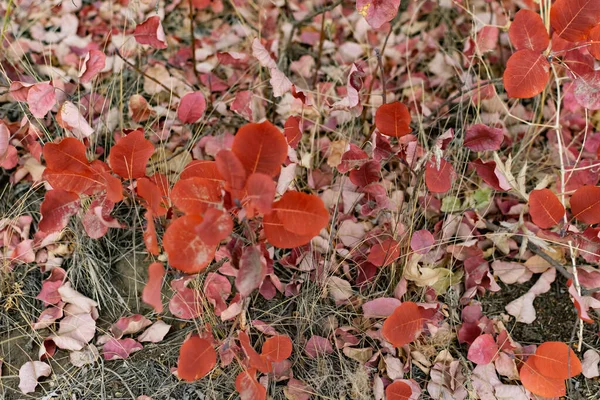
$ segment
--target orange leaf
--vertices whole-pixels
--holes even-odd
[[[143,234],[144,241],[147,251],[151,254],[155,255],[159,255],[158,239],[157,238],[156,230],[153,218],[153,215],[151,211],[146,211],[145,215],[147,222],[147,227]]]
[[[191,382],[202,378],[208,374],[216,364],[217,355],[210,342],[195,335],[183,342],[180,351],[177,373],[180,378],[186,381]]]
[[[409,400],[412,394],[412,390],[410,386],[404,382],[396,381],[387,386],[385,391],[386,395],[386,400]]]
[[[372,264],[378,267],[386,266],[394,262],[399,258],[400,254],[400,247],[399,242],[393,239],[387,239],[382,242],[376,244],[372,247],[368,257],[368,261]]]
[[[291,339],[286,335],[278,335],[267,339],[263,345],[262,350],[262,355],[266,357],[269,361],[276,362],[280,362],[290,357],[291,356],[293,347]]]
[[[587,185],[577,189],[570,199],[571,211],[574,217],[575,218],[587,224],[595,224],[600,223],[600,187]]]
[[[85,146],[82,142],[74,138],[64,138],[58,143],[47,143],[43,148],[43,154],[46,161],[47,168],[58,172],[68,170],[74,172],[89,172],[90,168],[90,164],[87,160]]]
[[[384,322],[382,330],[382,334],[385,339],[396,347],[400,347],[413,341],[418,337],[421,332],[426,319],[417,304],[412,302],[404,302],[398,306],[390,316]]]
[[[523,386],[534,394],[545,397],[551,398],[566,395],[566,388],[564,380],[550,378],[543,375],[536,369],[533,358],[537,356],[532,356],[522,365],[520,372],[520,378]]]
[[[263,221],[264,232],[267,240],[274,246],[280,248],[292,248],[304,245],[310,242],[314,235],[302,235],[286,230],[283,224],[279,218],[277,212],[274,211],[264,216]]]
[[[246,182],[247,175],[243,165],[236,155],[231,150],[220,150],[216,157],[216,164],[219,174],[225,179],[225,189],[230,192],[234,199],[240,200],[244,197],[243,192]]]
[[[146,203],[146,208],[152,211],[153,214],[158,217],[163,216],[167,213],[167,208],[164,207],[162,193],[158,186],[149,179],[147,178],[141,178],[137,180],[137,193]]]
[[[521,9],[515,15],[514,19],[511,24],[508,32],[510,40],[514,47],[518,50],[528,49],[539,52],[545,51],[549,44],[549,36],[541,16],[537,13],[531,10]]]
[[[541,189],[539,190],[534,190],[530,193],[529,200],[529,211],[533,221],[537,226],[543,229],[549,228],[557,224],[563,217],[565,213],[565,208],[555,194],[550,189]]]
[[[265,174],[255,173],[249,177],[246,183],[246,201],[245,208],[248,218],[253,218],[256,212],[263,214],[267,214],[271,212],[276,190],[276,186],[275,183],[271,177]]]
[[[247,124],[240,128],[235,135],[232,147],[232,151],[242,163],[248,175],[258,172],[274,177],[280,172],[281,165],[287,157],[287,141],[278,128],[266,121],[260,124],[253,123]]]
[[[237,376],[235,381],[236,389],[240,396],[240,400],[266,400],[266,390],[256,379],[256,370],[254,369],[247,370],[249,371],[244,370]]]
[[[556,0],[551,8],[550,17],[551,24],[558,36],[566,40],[573,42],[581,41],[586,39],[590,31],[600,20],[600,3],[596,0]]]
[[[136,130],[121,138],[112,148],[109,155],[109,161],[113,172],[125,179],[136,179],[146,176],[146,166],[150,158],[154,152],[154,147],[152,143],[146,139],[143,130]]]
[[[221,190],[214,182],[207,179],[194,177],[180,180],[175,184],[171,193],[171,200],[180,210],[187,214],[191,214],[200,215],[204,213],[209,206],[217,206],[221,204]]]
[[[514,98],[531,98],[541,93],[547,85],[550,75],[550,65],[547,59],[541,53],[525,49],[515,52],[509,59],[503,76],[504,86],[509,97]]]
[[[208,266],[214,258],[216,249],[216,245],[209,245],[204,242],[196,232],[197,229],[203,221],[202,217],[195,215],[186,215],[172,222],[168,227],[163,237],[163,246],[168,256],[169,265],[186,273],[193,274],[199,272]]]
[[[402,137],[413,131],[410,126],[411,118],[409,110],[405,105],[399,102],[395,102],[381,105],[378,109],[375,116],[375,123],[378,130],[385,135],[395,137]]]
[[[597,25],[591,30],[589,34],[589,38],[588,38],[591,43],[590,47],[588,49],[589,52],[592,56],[598,60],[600,60],[600,24],[598,25]]]
[[[220,184],[224,181],[224,179],[219,172],[215,161],[197,160],[193,160],[186,165],[180,175],[180,179],[187,179],[192,177],[196,177],[208,179]]]
[[[326,227],[329,221],[329,214],[322,201],[318,196],[292,191],[288,191],[282,196],[280,200],[273,205],[273,210],[276,212],[279,219],[283,224],[286,230],[293,232],[299,235],[310,235],[313,237],[319,234],[320,230]]]
[[[161,298],[161,291],[165,270],[163,264],[159,262],[154,262],[148,266],[148,279],[142,293],[142,298],[143,302],[153,307],[157,313],[161,313],[163,310],[163,306]]]
[[[560,342],[545,342],[538,347],[533,358],[536,369],[544,376],[551,378],[564,380],[579,375],[582,371],[582,365],[575,353],[567,344]]]
[[[209,208],[204,214],[204,218],[200,225],[196,228],[196,232],[202,241],[208,245],[216,245],[229,236],[233,229],[233,222],[229,214],[229,213],[213,208]]]
[[[242,348],[248,357],[251,368],[255,368],[264,373],[268,373],[272,371],[272,365],[270,361],[264,356],[255,351],[250,342],[249,336],[243,331],[238,331],[238,338],[240,342]]]

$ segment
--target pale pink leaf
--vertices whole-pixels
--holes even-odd
[[[123,359],[127,359],[132,353],[143,349],[143,345],[131,338],[121,339],[110,338],[103,346],[103,356],[105,360]]]
[[[10,132],[8,128],[4,122],[0,121],[0,161],[2,161],[8,151],[9,142],[10,136]]]
[[[600,356],[598,352],[593,349],[588,349],[584,354],[582,363],[583,375],[589,379],[597,377],[600,375],[599,368]]]
[[[147,327],[153,323],[145,317],[140,314],[136,314],[129,317],[122,317],[115,323],[110,327],[110,331],[116,339],[120,339],[123,336],[136,333]]]
[[[83,139],[90,136],[94,133],[94,129],[90,126],[77,107],[73,103],[66,101],[61,106],[57,115],[57,123],[63,128],[72,132],[77,139]]]
[[[48,364],[38,361],[29,361],[24,364],[19,370],[19,389],[25,394],[29,393],[34,392],[37,385],[39,377],[46,377],[50,375],[52,370]]]
[[[357,0],[356,7],[357,12],[362,15],[370,26],[375,29],[379,29],[381,26],[390,21],[397,15],[401,0]]]
[[[37,118],[43,118],[54,106],[56,102],[55,88],[51,85],[47,83],[39,83],[29,88],[27,95],[27,102],[32,115]]]
[[[162,320],[158,320],[149,327],[141,334],[136,338],[140,342],[147,342],[156,343],[161,342],[169,331],[172,326],[167,324]]]
[[[101,50],[92,49],[87,53],[82,65],[82,67],[79,75],[81,83],[86,83],[90,81],[100,72],[105,68],[106,60],[106,56]]]
[[[476,338],[469,348],[467,358],[471,361],[475,363],[480,365],[489,364],[494,358],[498,352],[498,347],[492,335],[488,334],[484,334]]]
[[[308,356],[313,359],[322,356],[333,353],[333,348],[330,341],[327,338],[315,335],[313,335],[307,342],[304,349]]]
[[[244,248],[240,261],[239,271],[235,281],[235,286],[242,297],[246,297],[251,294],[253,290],[259,288],[266,276],[267,268],[267,262],[259,247],[255,246],[252,246]]]
[[[81,314],[77,315],[70,315],[62,319],[59,326],[58,335],[60,337],[65,337],[77,340],[83,343],[87,343],[93,339],[96,329],[96,322],[90,314]]]
[[[365,303],[362,306],[363,314],[365,318],[381,318],[390,316],[393,312],[401,303],[401,301],[395,298],[378,298]]]
[[[267,50],[262,44],[259,38],[255,38],[252,43],[252,54],[259,62],[261,66],[272,69],[277,69],[277,65],[275,61]]]
[[[410,244],[411,248],[415,253],[422,254],[427,254],[431,249],[435,242],[434,236],[427,230],[419,230],[414,233],[411,239]]]
[[[276,68],[271,68],[271,76],[270,83],[273,89],[273,95],[276,97],[280,97],[291,89],[292,83],[286,76],[283,72]]]

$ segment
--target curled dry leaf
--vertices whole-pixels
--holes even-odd
[[[143,349],[143,345],[131,338],[120,339],[110,338],[103,346],[103,356],[105,360],[126,359],[133,353]]]

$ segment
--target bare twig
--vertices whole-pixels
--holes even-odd
[[[386,87],[385,89],[386,82],[385,80],[384,69],[382,61],[382,55],[378,48],[375,48],[375,52],[380,72],[380,76],[382,87],[382,96],[383,104],[387,104],[386,95]]]

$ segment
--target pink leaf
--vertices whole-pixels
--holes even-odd
[[[228,308],[226,301],[231,293],[231,285],[228,279],[224,276],[217,273],[208,273],[203,287],[204,293],[208,300],[214,307],[215,315],[220,316],[223,311]]]
[[[161,342],[169,331],[172,326],[167,324],[162,320],[158,320],[153,324],[141,334],[136,338],[140,342],[147,342],[156,343]]]
[[[121,339],[110,338],[103,346],[103,356],[105,360],[123,359],[127,359],[132,353],[143,349],[143,345],[131,338]]]
[[[205,111],[206,107],[206,101],[204,96],[202,92],[198,91],[185,94],[181,99],[177,110],[177,114],[180,121],[186,124],[190,124],[195,123],[202,117]]]
[[[137,25],[134,32],[134,36],[137,42],[141,44],[148,45],[157,49],[163,49],[167,47],[165,34],[159,16],[151,16],[146,21],[141,24]]]
[[[359,14],[363,16],[371,27],[378,30],[383,24],[392,20],[397,15],[400,4],[400,0],[357,0],[356,4],[356,8]]]
[[[60,108],[56,118],[58,124],[63,128],[72,132],[75,137],[81,140],[92,135],[94,133],[94,129],[90,126],[77,107],[72,103],[66,100]]]
[[[9,140],[11,135],[9,130],[5,123],[1,121],[0,122],[0,163],[4,158],[8,151],[9,144]]]
[[[54,87],[47,83],[39,83],[29,88],[27,95],[27,102],[33,116],[37,118],[43,118],[54,106],[56,102],[55,89]]]
[[[37,385],[39,377],[46,377],[50,375],[52,371],[50,366],[48,364],[38,361],[29,361],[24,364],[19,370],[19,389],[25,394],[29,393],[34,392]]]
[[[478,337],[472,344],[469,349],[467,358],[471,361],[477,364],[488,364],[494,359],[498,352],[498,347],[492,335],[488,334],[485,334]]]
[[[194,319],[201,315],[203,309],[201,295],[199,291],[193,288],[190,288],[186,286],[188,282],[191,278],[187,277],[171,281],[171,286],[175,293],[169,303],[169,310],[176,317],[184,319]]]
[[[82,68],[79,75],[81,83],[86,83],[90,81],[100,72],[105,68],[106,59],[106,55],[100,50],[92,49],[86,56],[82,65]]]
[[[36,297],[36,299],[42,300],[45,306],[52,304],[58,304],[61,299],[58,289],[63,283],[65,279],[66,275],[65,270],[59,267],[52,269],[49,277],[45,279],[42,285],[40,292]]]
[[[235,281],[235,286],[242,297],[246,297],[251,294],[253,290],[259,288],[265,278],[267,270],[267,265],[266,260],[262,254],[260,247],[254,246],[244,248],[243,250],[238,274]]]
[[[362,305],[363,314],[365,318],[376,318],[387,317],[391,315],[397,307],[401,305],[401,301],[395,298],[379,298],[367,302]]]
[[[276,97],[281,97],[291,89],[292,83],[283,72],[276,68],[271,68],[271,76],[270,83],[273,89],[273,95]]]
[[[573,92],[576,100],[579,105],[590,110],[600,110],[600,71],[583,75],[574,81],[574,90]]]
[[[163,264],[159,262],[154,262],[148,266],[148,280],[142,292],[142,301],[147,304],[153,307],[157,313],[161,313],[163,310],[163,306],[161,296],[161,291],[163,279],[165,274],[165,270]]]
[[[435,242],[434,236],[427,230],[420,230],[415,232],[412,237],[410,242],[410,246],[413,251],[419,254],[427,254],[432,248]]]
[[[115,323],[110,327],[110,331],[116,339],[119,339],[123,336],[136,333],[150,325],[151,325],[151,321],[139,314],[135,314],[130,317],[122,317]]]
[[[307,342],[304,349],[308,356],[313,359],[324,355],[333,353],[333,349],[330,341],[326,338],[317,335],[313,335]]]

